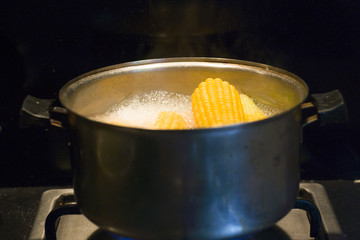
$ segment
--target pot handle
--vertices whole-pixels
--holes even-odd
[[[62,128],[66,128],[67,118],[67,111],[65,108],[58,106],[56,99],[45,99],[37,98],[29,95],[25,97],[25,98],[21,107],[20,113],[19,124],[22,129],[27,127],[34,126],[46,127],[50,125]]]
[[[345,102],[343,97],[340,91],[336,89],[332,91],[324,93],[310,95],[310,102],[303,103],[301,106],[303,112],[307,109],[316,109],[316,113],[308,117],[303,120],[303,127],[317,121],[319,122],[321,126],[328,124],[335,123],[343,123],[348,122],[348,114]]]

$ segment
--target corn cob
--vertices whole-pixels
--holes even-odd
[[[250,121],[255,121],[260,120],[266,118],[266,117],[262,111],[260,109],[254,102],[251,98],[246,95],[241,93],[240,96],[241,101],[245,117],[245,121],[249,122]]]
[[[155,124],[155,128],[160,129],[184,129],[188,126],[187,125],[183,117],[175,112],[171,111],[162,111],[158,116],[157,120]]]
[[[209,78],[202,82],[201,82],[194,92],[191,97],[192,101],[192,108],[194,115],[195,121],[198,127],[220,126],[225,124],[229,124],[241,122],[245,121],[245,118],[239,94],[235,87],[231,85],[227,82],[223,81],[219,78],[213,79],[214,78]]]

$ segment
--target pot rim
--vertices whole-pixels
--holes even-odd
[[[256,62],[234,59],[210,57],[176,57],[172,58],[163,58],[147,59],[127,62],[108,66],[89,71],[74,78],[65,84],[59,91],[59,99],[61,104],[66,108],[68,112],[82,119],[92,122],[97,125],[108,125],[114,128],[132,130],[130,131],[169,132],[206,132],[221,129],[227,129],[229,130],[243,126],[247,126],[251,125],[254,126],[278,119],[299,107],[305,100],[308,96],[309,92],[309,88],[305,81],[298,76],[286,70],[266,64]],[[139,68],[146,66],[149,68],[156,66],[167,65],[176,65],[183,62],[183,66],[187,66],[184,63],[189,63],[189,67],[193,63],[204,66],[218,64],[231,67],[237,66],[246,69],[250,68],[260,72],[266,71],[269,75],[282,76],[285,78],[291,79],[303,88],[304,94],[299,102],[292,107],[280,113],[265,119],[256,121],[233,124],[223,126],[191,129],[174,129],[176,130],[158,129],[142,128],[138,127],[114,125],[109,123],[98,121],[77,113],[69,108],[66,103],[66,95],[69,91],[68,90],[73,84],[81,85],[89,82],[89,78],[97,79],[93,76],[120,69],[129,70]]]

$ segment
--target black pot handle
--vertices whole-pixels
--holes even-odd
[[[55,99],[44,99],[38,98],[28,95],[24,100],[22,106],[21,106],[19,122],[20,127],[24,128],[32,126],[48,127],[50,124],[57,127],[66,128],[67,124],[67,110],[59,105]]]
[[[305,114],[305,118],[303,121],[303,127],[308,125],[314,122],[318,122],[322,126],[327,124],[338,123],[343,123],[348,122],[348,114],[345,102],[343,97],[340,91],[336,89],[332,91],[324,93],[310,95],[310,102],[303,103],[302,106],[303,112],[306,110],[311,110],[315,109],[315,114],[308,116]]]

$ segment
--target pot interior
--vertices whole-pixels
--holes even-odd
[[[191,95],[199,83],[210,77],[215,78],[219,77],[233,85],[239,90],[256,100],[276,108],[282,111],[286,111],[295,107],[302,103],[308,94],[308,89],[306,83],[298,77],[286,71],[263,64],[256,63],[237,60],[210,58],[172,58],[168,59],[157,59],[140,61],[116,65],[96,70],[75,78],[64,86],[60,92],[60,100],[64,107],[77,114],[86,117],[96,114],[101,114],[107,110],[112,106],[133,95],[140,94],[154,90],[161,90]]]

